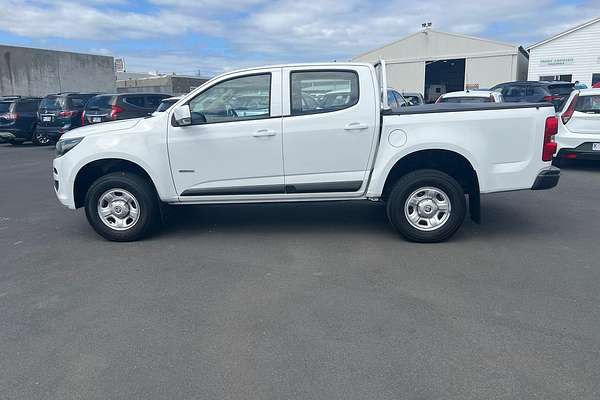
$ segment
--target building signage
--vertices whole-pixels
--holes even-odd
[[[125,67],[125,63],[123,58],[115,58],[114,60],[115,70],[116,72],[121,73],[126,71]]]
[[[553,66],[570,65],[574,64],[574,58],[572,57],[561,57],[559,58],[553,58],[541,59],[540,61],[540,65],[543,66]]]

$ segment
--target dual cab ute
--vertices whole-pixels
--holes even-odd
[[[560,171],[550,165],[557,145],[552,140],[558,128],[552,104],[443,104],[409,107],[392,112],[387,105],[385,66],[383,61],[376,65],[335,63],[279,66],[243,70],[218,76],[182,98],[167,111],[152,117],[114,122],[80,128],[65,134],[57,144],[57,155],[54,161],[54,183],[58,199],[70,209],[85,208],[88,221],[101,236],[114,241],[133,241],[149,233],[160,218],[163,204],[182,205],[194,204],[362,200],[386,202],[390,222],[408,241],[437,242],[451,237],[461,225],[469,208],[473,219],[479,220],[479,194],[524,189],[546,189],[557,185]]]

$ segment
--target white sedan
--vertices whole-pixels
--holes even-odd
[[[559,118],[559,126],[558,133],[555,138],[558,146],[558,150],[557,159],[573,159],[600,160],[600,89],[585,89],[573,91],[558,114]]]
[[[441,95],[435,103],[495,103],[503,102],[502,94],[498,92],[487,90],[468,90],[464,91],[451,92]]]

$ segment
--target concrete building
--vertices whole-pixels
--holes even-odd
[[[400,91],[415,92],[422,93],[428,101],[434,101],[443,93],[468,89],[488,88],[503,82],[527,79],[528,54],[522,47],[504,43],[452,33],[441,32],[428,28],[414,34],[382,47],[357,56],[353,61],[374,63],[380,59],[386,60],[388,81],[390,86]]]
[[[573,82],[578,81],[591,87],[595,83],[600,82],[600,17],[560,33],[529,47],[530,57],[528,80],[557,80]]]
[[[115,88],[114,62],[112,57],[68,52],[9,46],[0,45],[0,95],[44,96],[50,93],[71,91],[86,92],[114,92]]]
[[[174,95],[182,95],[187,93],[206,82],[208,79],[190,76],[176,75],[163,75],[159,76],[150,76],[138,78],[131,78],[117,81],[117,93],[149,92],[162,93]]]

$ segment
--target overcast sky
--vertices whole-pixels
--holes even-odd
[[[45,48],[96,53],[124,57],[128,71],[144,72],[153,71],[211,75],[234,68],[275,63],[344,60],[417,31],[423,21],[431,21],[435,29],[483,37],[526,46],[575,25],[600,15],[600,0],[283,0],[150,0],[146,1],[124,0],[0,0],[0,43]]]

